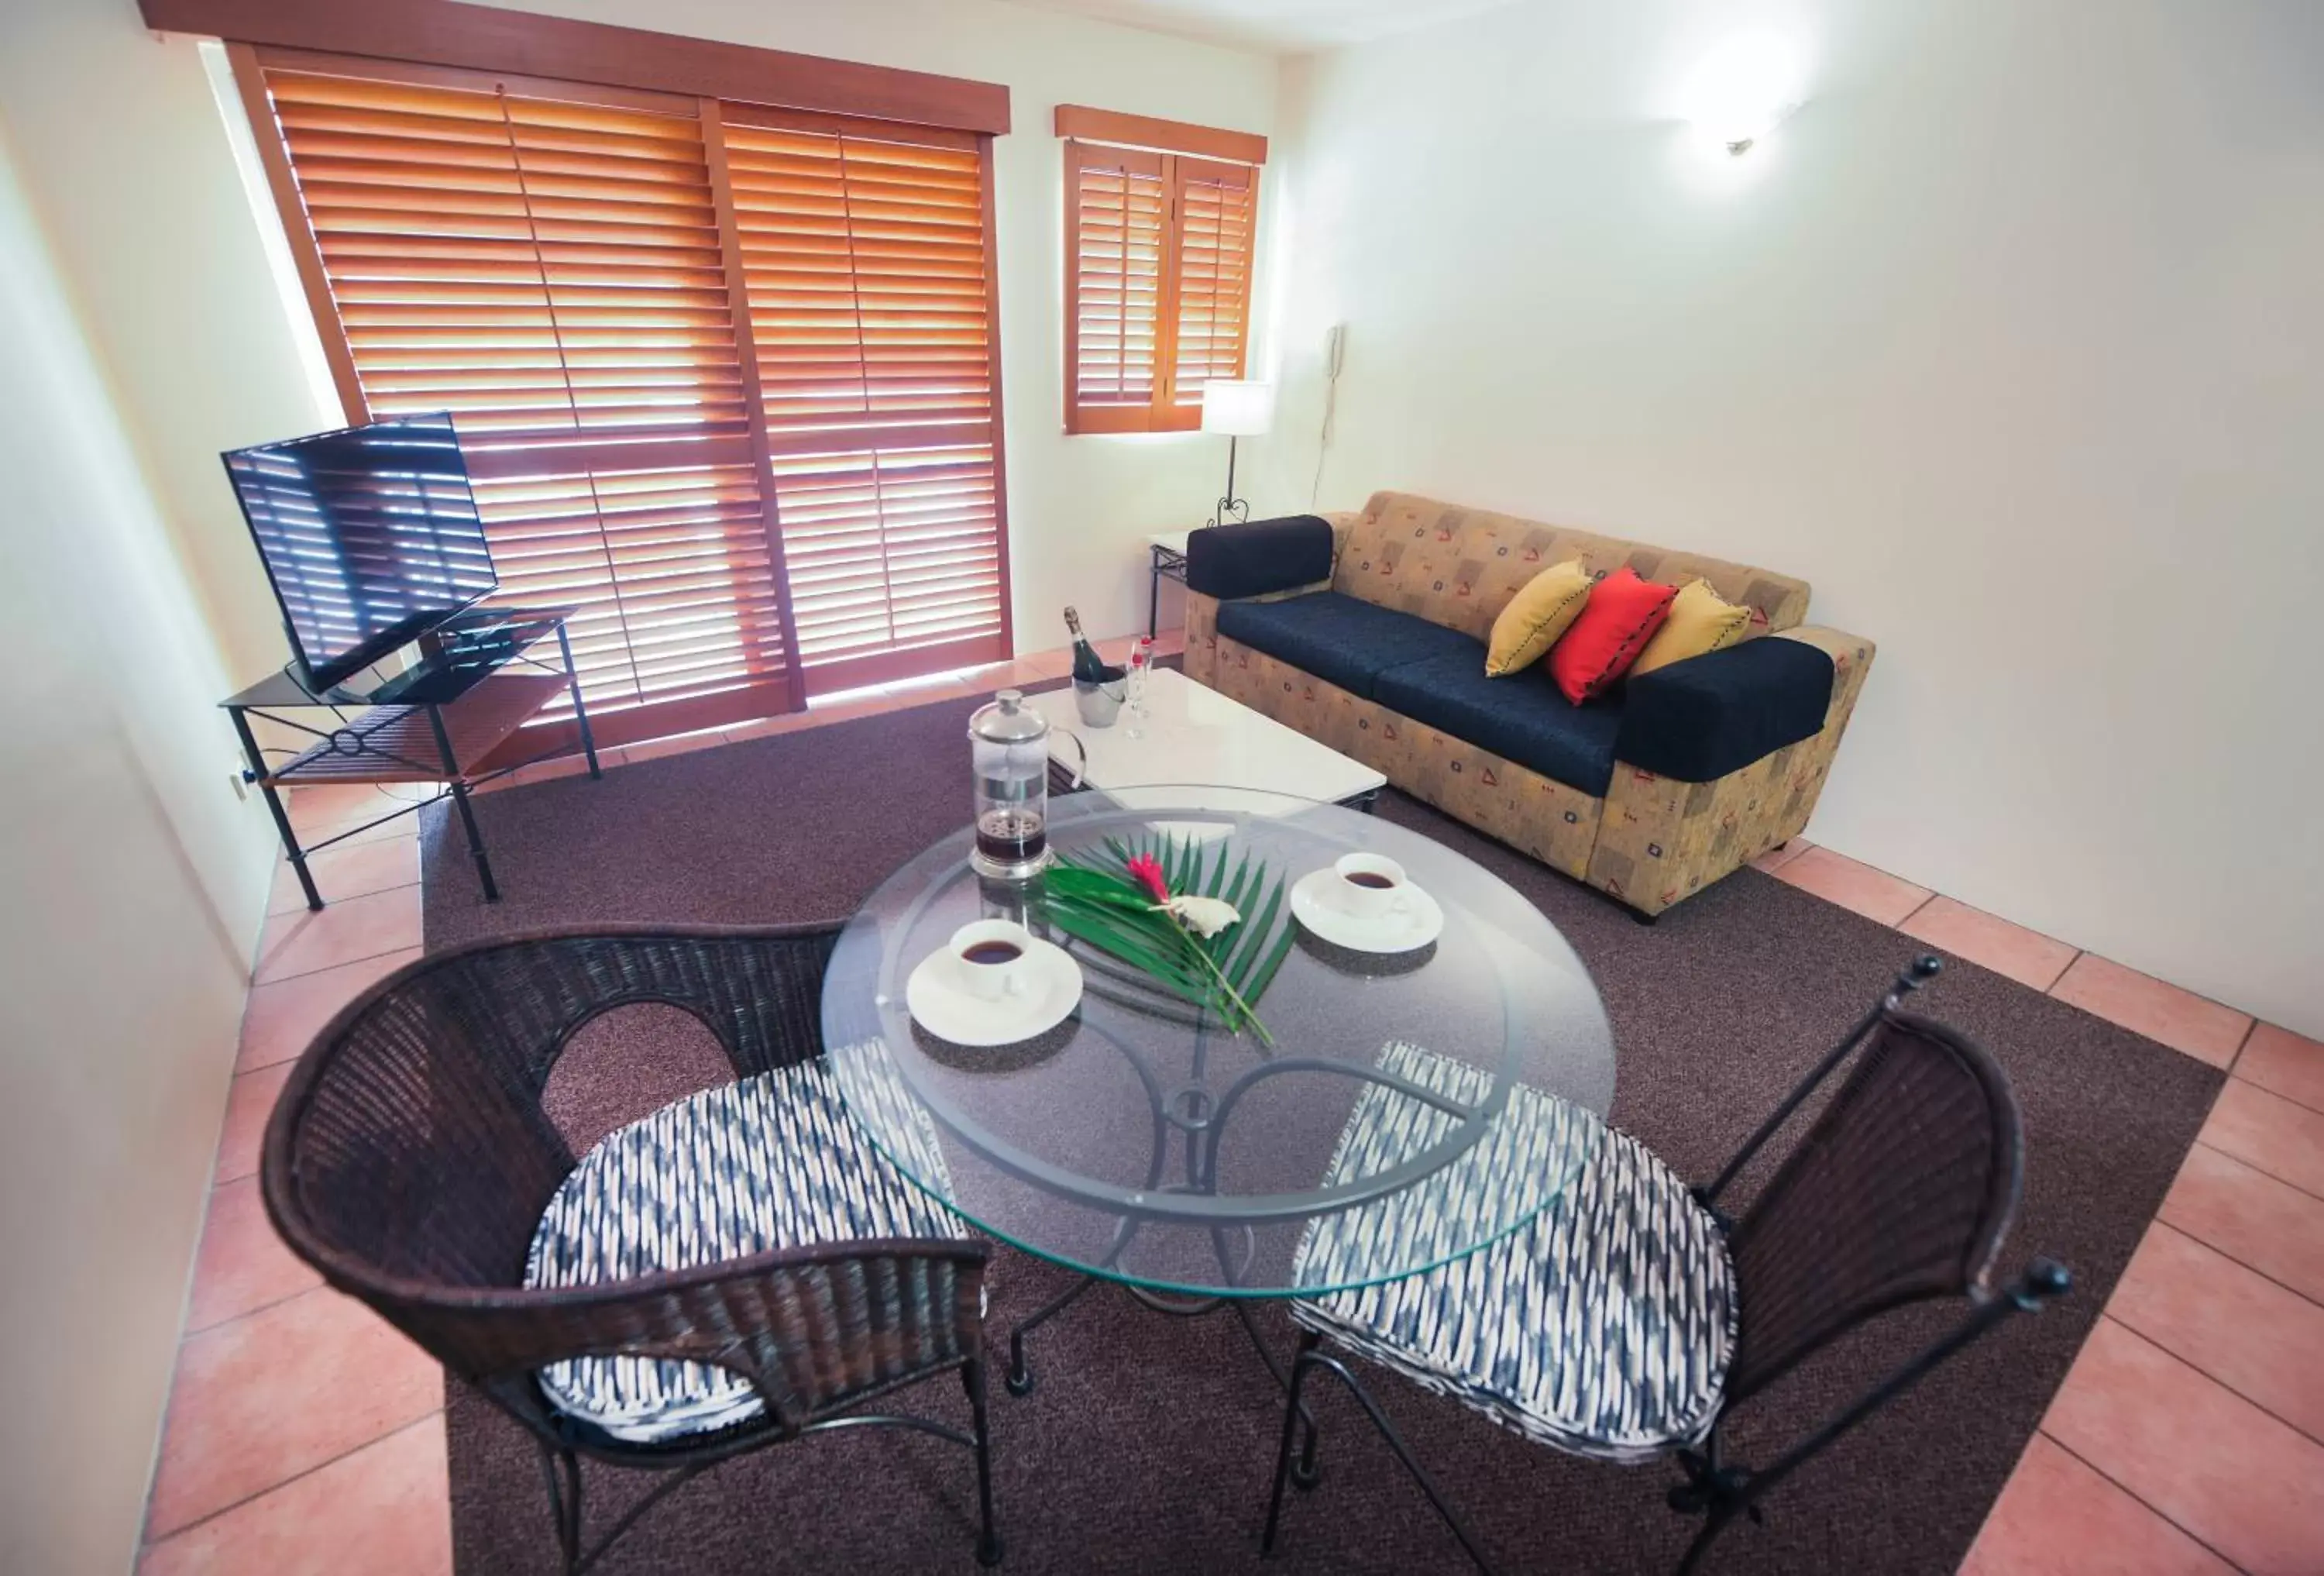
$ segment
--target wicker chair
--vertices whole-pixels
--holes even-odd
[[[2019,1112],[2005,1074],[1980,1046],[1943,1025],[1901,1010],[1903,996],[1939,972],[1939,959],[1922,957],[1769,1116],[1712,1184],[1691,1190],[1634,1138],[1604,1130],[1561,1199],[1504,1242],[1421,1276],[1293,1303],[1305,1332],[1290,1389],[1261,1547],[1273,1551],[1287,1483],[1309,1488],[1316,1480],[1314,1428],[1296,1451],[1302,1394],[1312,1374],[1328,1372],[1345,1384],[1480,1569],[1490,1568],[1479,1542],[1344,1362],[1319,1348],[1325,1337],[1552,1448],[1623,1464],[1674,1458],[1685,1478],[1667,1496],[1674,1510],[1707,1516],[1679,1566],[1692,1571],[1720,1532],[1810,1459],[2010,1314],[2035,1309],[2070,1286],[2063,1267],[2037,1258],[2016,1281],[1997,1289],[1988,1276],[2018,1203],[2023,1159]],[[1969,1311],[1942,1338],[1757,1470],[1723,1460],[1719,1428],[1728,1415],[1851,1329],[1911,1303],[1965,1296]],[[1850,1072],[1738,1221],[1720,1212],[1718,1201],[1766,1144],[1861,1045]],[[1302,1249],[1307,1284],[1344,1284],[1372,1239],[1360,1222],[1313,1229]],[[1549,1097],[1526,1090],[1512,1103],[1554,1107]]]
[[[715,1034],[741,1079],[797,1104],[807,1099],[843,1147],[820,1058],[820,991],[835,927],[557,932],[468,945],[428,957],[393,974],[340,1013],[300,1059],[270,1121],[262,1166],[264,1198],[277,1230],[331,1286],[361,1299],[521,1424],[537,1442],[565,1571],[586,1570],[651,1505],[708,1467],[745,1452],[835,1427],[878,1423],[916,1428],[970,1447],[977,1465],[980,1562],[998,1562],[986,1417],[982,1309],[986,1247],[964,1235],[759,1234],[761,1251],[594,1284],[538,1286],[539,1234],[576,1159],[541,1107],[551,1069],[576,1030],[612,1008],[658,1002],[689,1011]],[[729,1403],[711,1426],[660,1428],[650,1441],[574,1414],[543,1371],[656,1377],[681,1388],[724,1384]],[[584,1547],[580,1458],[669,1474],[591,1547]],[[859,1409],[885,1392],[955,1369],[967,1388],[973,1432]],[[946,1211],[867,1166],[847,1177],[848,1203],[885,1208],[884,1221]],[[794,1161],[832,1168],[829,1145],[816,1157],[767,1153],[765,1184],[779,1194]]]

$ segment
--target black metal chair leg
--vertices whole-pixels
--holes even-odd
[[[981,1358],[966,1364],[963,1370],[964,1384],[971,1403],[980,1507],[980,1528],[975,1559],[986,1568],[999,1565],[1003,1556],[1003,1546],[996,1528],[991,1479],[985,1365]]]
[[[1301,1450],[1291,1469],[1290,1479],[1293,1487],[1304,1492],[1313,1490],[1320,1480],[1320,1468],[1318,1459],[1319,1433],[1311,1417],[1305,1417],[1304,1437]]]
[[[1690,1543],[1676,1570],[1676,1576],[1691,1576],[1711,1546],[1734,1517],[1715,1508],[1710,1514],[1705,1524]]]
[[[565,1576],[574,1576],[580,1564],[580,1542],[582,1490],[578,1461],[569,1451],[553,1449],[545,1442],[539,1442],[540,1456],[560,1552],[560,1562]]]
[[[1262,1557],[1272,1555],[1286,1481],[1290,1475],[1294,1440],[1302,1407],[1302,1393],[1310,1364],[1306,1360],[1321,1339],[1313,1332],[1304,1332],[1300,1350],[1294,1362],[1287,1390],[1286,1408],[1261,1545]],[[1311,1426],[1308,1437],[1311,1450],[1314,1435]]]
[[[1010,1339],[1010,1364],[1003,1382],[1010,1394],[1020,1397],[1029,1394],[1035,1388],[1035,1380],[1027,1364],[1025,1353],[1025,1339],[1028,1334],[1068,1306],[1095,1283],[1095,1276],[1083,1276],[1074,1286],[1017,1324],[1011,1331]]]
[[[1416,1483],[1480,1571],[1492,1576],[1492,1566],[1469,1527],[1412,1453],[1385,1414],[1351,1371],[1338,1359],[1309,1346],[1304,1349],[1294,1366],[1292,1387],[1286,1406],[1290,1416],[1296,1416],[1305,1376],[1312,1369],[1325,1369],[1337,1377],[1360,1405],[1382,1438]],[[1277,1480],[1271,1500],[1268,1525],[1262,1537],[1262,1554],[1270,1553],[1279,1514],[1283,1484],[1288,1474],[1289,1448],[1293,1429],[1288,1417],[1279,1447]]]
[[[1280,1366],[1258,1326],[1249,1299],[1219,1299],[1231,1303],[1234,1313],[1269,1375],[1282,1387],[1288,1389],[1292,1375]],[[1306,1431],[1300,1462],[1293,1470],[1293,1485],[1304,1490],[1314,1487],[1316,1478],[1317,1428],[1311,1410],[1303,1407],[1298,1410]],[[1321,1339],[1311,1332],[1305,1334],[1301,1350],[1304,1353]]]

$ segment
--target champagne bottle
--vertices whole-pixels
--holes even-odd
[[[1094,648],[1084,635],[1076,610],[1071,606],[1065,608],[1065,619],[1072,638],[1072,677],[1078,682],[1094,685],[1120,676],[1110,671]]]

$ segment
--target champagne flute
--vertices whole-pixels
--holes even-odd
[[[1142,737],[1145,730],[1148,680],[1152,666],[1154,642],[1150,637],[1139,637],[1130,652],[1126,664],[1125,696],[1129,718],[1126,733],[1131,738]]]

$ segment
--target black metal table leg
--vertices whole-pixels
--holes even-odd
[[[568,689],[575,709],[575,717],[590,776],[595,779],[602,777],[592,730],[586,710],[565,621],[559,618],[555,630],[568,684]]]
[[[1024,1346],[1025,1337],[1039,1325],[1064,1310],[1096,1283],[1096,1277],[1084,1275],[1073,1286],[1015,1326],[1010,1336],[1010,1362],[1003,1385],[1012,1396],[1024,1396],[1035,1388],[1035,1380],[1026,1361]]]
[[[497,901],[500,895],[491,871],[480,831],[476,824],[466,787],[443,722],[439,705],[429,704],[426,708],[441,758],[441,762],[449,792],[460,817],[485,901]]]
[[[318,912],[325,907],[285,807],[266,770],[263,756],[249,727],[244,711],[239,707],[228,707],[228,714],[246,755],[250,771],[258,786],[272,816],[287,856],[299,880],[309,908]]]

